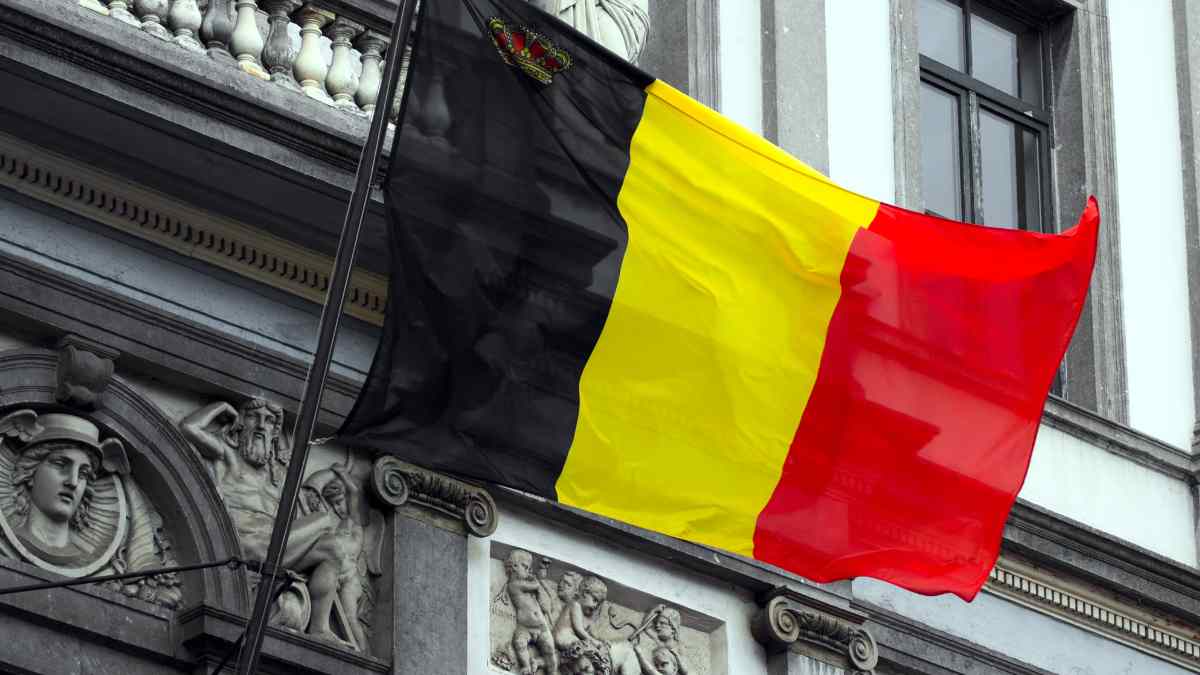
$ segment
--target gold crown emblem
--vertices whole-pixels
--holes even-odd
[[[526,27],[513,28],[500,18],[491,18],[488,23],[492,39],[504,61],[510,65],[518,67],[531,77],[544,84],[551,84],[554,75],[571,67],[573,60],[567,52],[555,46],[550,39]]]

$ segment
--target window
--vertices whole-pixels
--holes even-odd
[[[1049,229],[1049,150],[1050,120],[1043,77],[1044,41],[1039,27],[972,0],[919,0],[918,37],[920,56],[920,120],[922,192],[926,211],[935,215],[996,226],[1042,231]]]

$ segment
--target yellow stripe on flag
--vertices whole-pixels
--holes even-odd
[[[579,417],[572,446],[556,487],[561,502],[654,530],[752,556],[756,517],[770,498],[817,375],[827,328],[840,296],[840,274],[855,232],[871,222],[879,203],[844,191],[804,164],[662,82],[648,86],[644,113],[632,140],[631,161],[617,202],[629,228],[629,240],[608,320],[581,377]]]

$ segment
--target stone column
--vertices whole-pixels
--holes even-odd
[[[266,0],[263,5],[269,16],[269,31],[262,54],[262,61],[269,71],[271,81],[292,90],[299,92],[300,88],[292,76],[293,62],[295,56],[292,49],[288,28],[290,24],[290,14],[298,9],[301,4],[299,0]]]
[[[307,95],[327,103],[332,103],[332,99],[325,93],[325,80],[328,69],[321,51],[320,39],[322,28],[334,20],[335,15],[308,2],[293,14],[293,18],[301,27],[301,47],[293,63],[294,77]]]
[[[205,12],[200,31],[200,36],[210,57],[221,60],[234,61],[232,54],[229,50],[229,44],[234,28],[234,15],[231,0],[209,0],[209,4]]]
[[[368,30],[357,39],[356,46],[361,54],[362,69],[359,81],[359,86],[355,94],[355,101],[364,112],[371,113],[375,109],[382,81],[381,61],[390,41],[388,37],[372,30]]]
[[[874,639],[862,626],[867,616],[852,610],[827,607],[818,609],[810,599],[788,588],[778,587],[760,600],[760,610],[754,619],[753,632],[756,639],[767,648],[769,675],[874,675],[874,669],[878,662],[878,649]]]
[[[260,65],[261,54],[265,43],[258,29],[256,20],[257,4],[256,0],[235,0],[236,20],[231,38],[230,47],[241,69],[248,74],[265,80],[269,79],[269,75]]]
[[[141,28],[141,22],[132,14],[130,10],[133,0],[110,0],[108,7],[109,16],[133,27]]]
[[[203,18],[200,9],[196,0],[174,0],[168,13],[168,22],[174,36],[172,41],[184,48],[197,53],[203,53],[204,49],[198,38],[199,33]]]
[[[141,29],[163,40],[172,40],[172,35],[163,25],[163,20],[169,8],[168,0],[135,0],[134,8],[141,20]]]
[[[468,614],[467,597],[468,549],[466,536],[487,537],[497,528],[497,506],[487,491],[399,461],[396,457],[384,456],[375,461],[369,490],[378,501],[390,507],[388,544],[391,548],[390,588],[381,588],[381,599],[391,598],[390,631],[376,631],[376,639],[392,651],[392,673],[465,673],[470,671],[463,641],[447,640],[445,636],[466,635]]]
[[[326,88],[336,106],[358,110],[353,97],[359,85],[359,77],[354,73],[352,53],[352,40],[364,31],[364,25],[339,17],[332,22],[325,30],[325,34],[331,41],[332,57],[326,79]]]

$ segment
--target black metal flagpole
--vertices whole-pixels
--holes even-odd
[[[386,59],[378,102],[374,111],[369,132],[358,163],[355,186],[345,216],[336,252],[333,271],[322,311],[316,353],[308,373],[294,432],[294,449],[284,483],[252,615],[247,625],[236,671],[239,675],[252,675],[256,672],[274,589],[297,501],[298,491],[309,452],[309,445],[315,428],[321,397],[331,362],[339,323],[347,294],[353,264],[373,180],[384,140],[389,110],[392,104],[402,55],[408,43],[417,0],[399,0],[390,35],[391,42]]]

